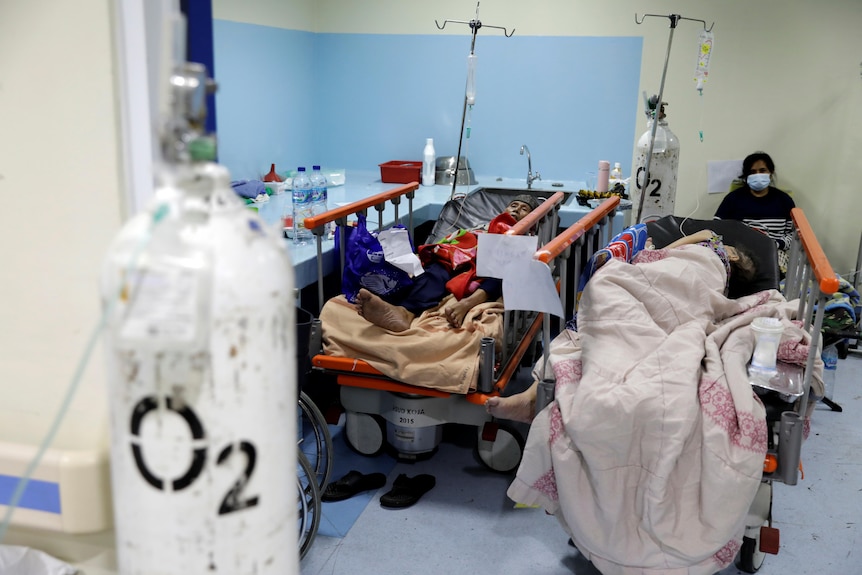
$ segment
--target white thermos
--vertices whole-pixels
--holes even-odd
[[[610,162],[603,160],[598,163],[598,178],[596,192],[607,192],[609,189],[609,180]]]
[[[427,138],[423,154],[422,181],[422,186],[433,186],[435,183],[436,156],[433,142],[433,138]]]

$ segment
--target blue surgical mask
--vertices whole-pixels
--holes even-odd
[[[754,191],[760,191],[765,189],[769,186],[771,179],[771,175],[764,173],[755,173],[757,174],[752,174],[747,177],[747,183],[750,189]]]

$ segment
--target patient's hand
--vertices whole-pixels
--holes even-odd
[[[716,234],[711,230],[705,229],[691,235],[692,243],[698,243],[709,240]]]
[[[711,230],[706,229],[683,237],[669,244],[665,249],[671,249],[685,245],[689,245],[698,243],[708,241],[716,234]]]
[[[468,312],[475,306],[487,301],[487,293],[479,287],[473,294],[460,300],[451,299],[439,310],[434,314],[444,316],[452,327],[457,328],[461,327]]]

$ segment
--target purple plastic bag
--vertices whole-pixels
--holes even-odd
[[[359,213],[356,227],[343,229],[348,231],[345,243],[345,267],[342,279],[342,292],[350,303],[355,303],[360,288],[364,288],[386,299],[393,298],[412,285],[413,281],[406,272],[385,261],[383,249],[375,234],[368,230],[365,216]],[[336,232],[335,245],[340,246],[339,234],[344,230],[339,226]]]

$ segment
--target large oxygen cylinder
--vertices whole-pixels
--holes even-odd
[[[111,244],[103,269],[102,296],[107,315],[106,350],[108,365],[113,497],[119,572],[123,575],[252,574],[298,574],[296,435],[295,303],[293,269],[283,242],[255,213],[245,208],[231,188],[227,171],[217,164],[201,162],[171,166],[161,183],[152,210],[131,219]]]
[[[654,119],[648,120],[648,129],[638,140],[634,174],[631,180],[635,184],[630,186],[635,215],[640,204],[640,196],[645,188],[646,193],[640,217],[642,221],[647,218],[651,219],[674,214],[674,208],[679,162],[679,141],[669,127],[663,113],[656,128],[655,141],[649,167],[649,181],[646,185],[644,181]]]

